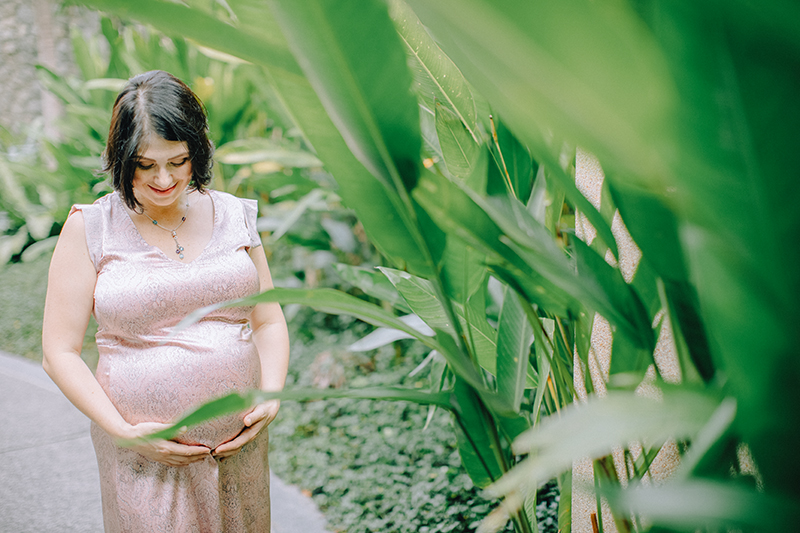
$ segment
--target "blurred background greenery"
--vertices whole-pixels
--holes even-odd
[[[64,78],[40,66],[41,82],[64,103],[60,137],[36,137],[34,150],[4,131],[0,171],[5,236],[0,237],[0,259],[12,261],[3,275],[38,275],[71,203],[90,201],[108,190],[96,169],[112,98],[126,76],[153,68],[167,69],[188,82],[207,105],[217,152],[215,187],[260,200],[261,229],[279,288],[256,298],[286,303],[295,344],[288,398],[319,398],[319,389],[361,397],[408,399],[445,409],[344,400],[286,405],[292,424],[275,428],[300,449],[273,443],[287,476],[307,484],[336,527],[352,531],[458,531],[474,529],[491,507],[484,498],[505,498],[481,524],[482,531],[578,530],[573,502],[572,463],[584,457],[593,458],[594,488],[612,507],[610,520],[595,505],[592,527],[602,531],[790,531],[798,519],[800,461],[793,446],[800,438],[797,353],[800,285],[797,168],[791,156],[800,140],[800,7],[791,0],[674,3],[656,0],[539,2],[470,0],[333,2],[325,0],[141,1],[84,0],[105,13],[96,36],[72,35],[80,75]],[[603,393],[575,406],[576,387],[596,388],[588,376],[595,315],[608,322],[614,344]],[[590,203],[574,184],[578,147],[595,155],[606,173],[599,207]],[[623,277],[614,220],[623,220],[643,255],[633,276]],[[680,379],[665,380],[653,358],[662,325],[674,338]],[[661,484],[651,484],[651,463],[666,442],[681,456],[677,470]],[[560,492],[557,526],[538,511],[544,493]],[[576,212],[589,221],[598,236],[588,244],[575,235]],[[320,467],[326,458],[347,458],[350,474]],[[635,392],[645,379],[661,399],[650,401]],[[743,467],[742,452],[752,453],[758,471]],[[36,329],[12,320],[20,338]],[[613,466],[615,449],[623,455],[622,468]],[[35,344],[14,349],[36,356]],[[362,482],[369,471],[381,488]]]

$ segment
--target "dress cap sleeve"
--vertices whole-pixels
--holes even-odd
[[[262,245],[260,236],[257,229],[258,209],[258,205],[257,200],[247,199],[243,199],[239,199],[243,206],[245,223],[248,233],[250,242],[249,247],[252,248],[258,247]]]
[[[94,204],[74,204],[71,209],[68,217],[78,211],[82,212],[84,220],[85,231],[85,235],[90,258],[96,270],[99,270],[100,261],[103,255],[103,219],[100,205]]]

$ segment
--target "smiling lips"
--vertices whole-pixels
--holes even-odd
[[[178,184],[175,184],[169,188],[165,190],[158,189],[152,186],[150,186],[151,190],[157,194],[161,195],[165,195],[170,193],[174,190],[177,185]]]

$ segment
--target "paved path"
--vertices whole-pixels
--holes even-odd
[[[0,533],[99,533],[103,531],[98,471],[94,452],[89,435],[89,421],[63,395],[44,372],[39,365],[23,358],[0,352]],[[271,487],[273,533],[325,533],[324,519],[311,500],[301,494],[298,489],[273,476]]]

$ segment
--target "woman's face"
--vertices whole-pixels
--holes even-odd
[[[150,135],[145,148],[138,156],[132,184],[135,196],[145,209],[169,207],[180,200],[192,177],[192,168],[187,143],[180,141],[168,141],[157,135]]]

